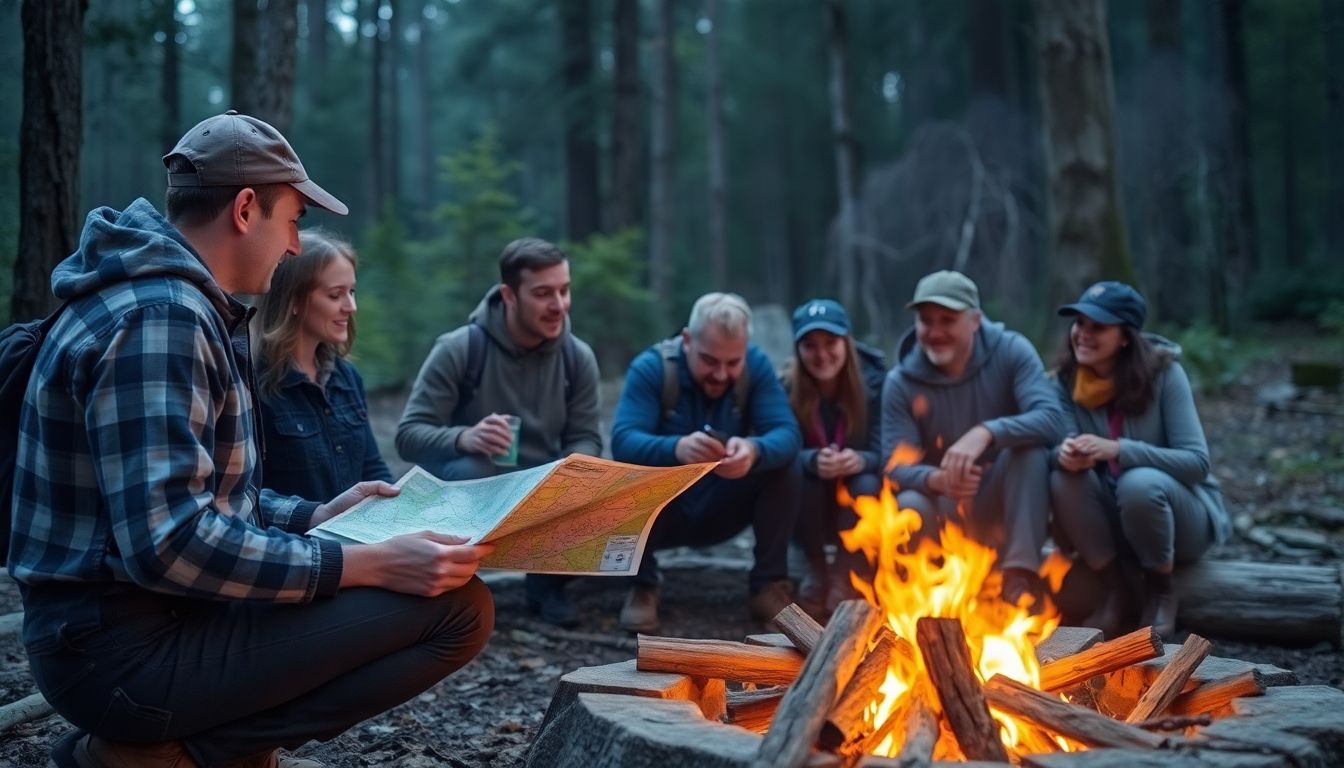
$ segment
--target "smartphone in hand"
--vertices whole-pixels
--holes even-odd
[[[725,432],[717,429],[706,423],[702,428],[702,431],[725,446],[730,436]]]

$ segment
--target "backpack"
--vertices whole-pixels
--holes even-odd
[[[861,377],[870,395],[880,398],[883,386],[888,370],[883,352],[875,347],[855,340],[854,346],[858,357]]]
[[[489,343],[485,329],[475,322],[468,324],[468,352],[463,381],[458,382],[459,398],[454,412],[454,421],[460,421],[459,416],[465,408],[474,398],[481,384],[486,353]],[[577,358],[578,354],[576,342],[572,334],[566,333],[561,347],[562,363],[564,374],[564,396],[566,403],[570,400],[576,375]]]
[[[663,340],[658,344],[663,370],[663,375],[660,402],[663,421],[670,420],[675,414],[675,408],[680,388],[677,369],[677,361],[682,355],[682,337],[678,335]],[[745,412],[751,389],[750,377],[745,369],[736,381],[734,389],[734,415],[740,419]]]
[[[7,563],[12,525],[14,480],[19,438],[19,424],[27,388],[40,349],[45,338],[68,303],[67,302],[43,319],[13,324],[0,331],[0,423],[9,424],[0,438],[0,563]]]

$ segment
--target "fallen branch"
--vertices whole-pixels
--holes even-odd
[[[1055,691],[1067,688],[1102,674],[1126,667],[1164,654],[1164,647],[1160,635],[1151,627],[1146,627],[1109,641],[1103,642],[1085,650],[1042,665],[1040,672],[1040,688],[1046,691]]]
[[[19,724],[42,718],[54,713],[53,709],[40,693],[35,693],[15,702],[0,706],[0,734]]]
[[[1172,657],[1170,661],[1140,698],[1124,721],[1133,724],[1149,720],[1165,709],[1179,694],[1191,675],[1212,649],[1212,644],[1207,640],[1192,633],[1184,644]]]

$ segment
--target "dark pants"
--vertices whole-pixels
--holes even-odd
[[[824,558],[824,545],[838,542],[838,532],[852,529],[858,521],[857,515],[850,507],[839,504],[837,497],[837,481],[824,479],[804,472],[800,469],[799,511],[795,532],[795,540],[809,561],[815,562]],[[881,489],[881,479],[875,474],[857,474],[843,479],[850,497],[877,496]]]
[[[424,468],[440,479],[450,481],[480,479],[516,471],[519,467],[495,465],[488,457],[481,455],[467,455],[433,466],[428,466]],[[542,600],[549,593],[563,589],[574,577],[557,574],[537,574],[527,573],[525,577],[525,590],[530,600]]]
[[[484,646],[493,627],[493,603],[487,587],[475,577],[463,587],[431,599],[369,588],[348,589],[331,598],[298,605],[172,598],[140,590],[101,598],[102,629],[65,639],[64,647],[29,657],[36,684],[56,711],[77,727],[110,740],[140,743],[182,739],[199,765],[211,766],[281,747],[294,749],[313,739],[326,740],[421,693],[472,659]]]
[[[659,515],[648,537],[639,571],[633,578],[636,584],[655,587],[660,579],[654,553],[658,550],[678,546],[707,546],[726,541],[751,525],[755,538],[754,563],[749,575],[749,589],[754,594],[770,582],[788,579],[787,558],[788,542],[796,521],[798,507],[799,471],[796,462],[790,462],[782,468],[765,471],[754,471],[742,478],[730,480],[712,474],[704,477],[671,502]]]

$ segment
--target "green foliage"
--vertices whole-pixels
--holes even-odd
[[[1313,267],[1309,269],[1285,270],[1265,270],[1251,286],[1249,300],[1252,316],[1259,320],[1273,322],[1291,320],[1314,322],[1326,315],[1332,306],[1341,303],[1339,297],[1344,294],[1344,269],[1338,268]]]
[[[1190,377],[1195,390],[1204,393],[1219,392],[1234,384],[1259,353],[1256,347],[1245,341],[1237,341],[1222,335],[1214,326],[1201,324],[1188,327],[1171,334],[1171,338],[1182,347],[1179,361]]]
[[[1327,431],[1321,440],[1311,449],[1301,452],[1295,452],[1282,448],[1274,448],[1268,455],[1268,464],[1275,473],[1286,480],[1296,482],[1324,480],[1344,473],[1344,432],[1336,431]]]
[[[1317,318],[1317,324],[1323,329],[1339,337],[1344,337],[1344,299],[1334,299],[1327,304]]]
[[[599,364],[608,372],[622,370],[636,353],[657,338],[659,331],[654,325],[655,307],[653,294],[642,285],[642,233],[637,229],[628,229],[611,235],[597,234],[582,243],[567,243],[562,246],[570,258],[573,300],[571,318],[574,332],[591,345],[599,357]]]

